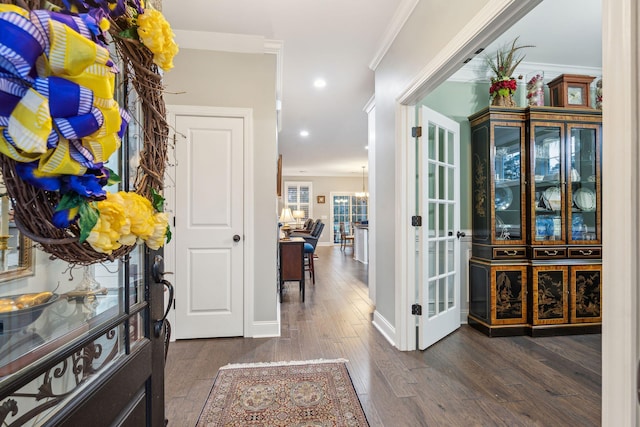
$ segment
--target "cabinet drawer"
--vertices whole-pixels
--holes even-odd
[[[569,248],[569,258],[595,259],[594,258],[600,259],[602,256],[602,251],[600,247],[584,247],[580,248]]]
[[[526,258],[526,247],[506,247],[504,248],[493,248],[493,259],[522,259]]]
[[[567,254],[567,250],[566,247],[552,247],[548,248],[533,248],[533,258],[538,259],[551,259],[566,258]]]

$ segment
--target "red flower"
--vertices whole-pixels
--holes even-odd
[[[492,81],[492,84],[489,91],[490,94],[493,94],[497,92],[503,92],[500,94],[511,94],[515,93],[517,86],[516,80],[513,78],[505,80],[497,80]]]

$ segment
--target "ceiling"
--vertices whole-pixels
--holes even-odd
[[[407,6],[409,0],[163,0],[163,12],[175,30],[184,30],[253,35],[283,42],[282,82],[279,151],[283,155],[283,175],[320,176],[324,175],[361,176],[363,166],[367,165],[367,116],[363,109],[374,93],[374,73],[369,67],[391,26],[396,10]],[[548,68],[567,69],[569,63],[573,70],[601,68],[601,0],[545,0],[491,45],[486,47],[485,53],[490,54],[519,36],[519,43],[537,46],[526,50],[526,63],[521,64],[522,69],[544,69]],[[466,79],[471,69],[475,75],[487,73],[482,54],[459,72],[453,78]],[[316,78],[326,79],[325,89],[315,89],[313,83]],[[302,129],[310,132],[306,138],[299,135]]]

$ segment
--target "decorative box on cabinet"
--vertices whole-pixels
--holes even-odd
[[[601,111],[544,107],[512,108],[488,107],[469,117],[471,128],[473,235],[470,268],[470,298],[469,323],[491,336],[523,334],[542,335],[593,332],[600,331],[601,263]],[[515,293],[522,298],[522,309],[516,316],[513,305],[502,305],[501,294],[500,284],[507,281],[511,287],[522,287]],[[589,286],[592,290],[586,291],[587,272],[593,272]]]
[[[558,107],[578,107],[589,108],[590,94],[590,84],[596,78],[591,76],[567,74],[563,74],[548,83],[551,101],[550,102],[551,106]]]

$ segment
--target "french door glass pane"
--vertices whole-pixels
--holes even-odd
[[[445,133],[445,129],[439,127],[438,132],[438,160],[441,162],[445,162],[446,156],[446,151],[445,146],[446,148]]]
[[[431,124],[429,124],[428,131],[428,139],[427,143],[428,147],[428,157],[431,161],[436,159],[436,152],[435,129],[436,129],[435,125]]]
[[[437,274],[436,267],[436,241],[428,241],[427,268],[426,277],[432,277]]]
[[[443,277],[438,280],[439,285],[438,290],[437,301],[438,299],[438,313],[444,312],[446,309],[446,277]]]
[[[430,280],[427,286],[428,290],[428,317],[432,317],[436,315],[436,291],[437,293],[436,286],[436,280]]]
[[[452,274],[447,276],[448,295],[447,302],[448,300],[447,308],[451,308],[454,306],[455,302],[454,294],[455,276]]]
[[[445,176],[446,170],[444,166],[439,166],[438,169],[438,194],[437,196],[439,200],[445,200],[447,196],[447,194],[445,190],[446,188],[446,180]]]

